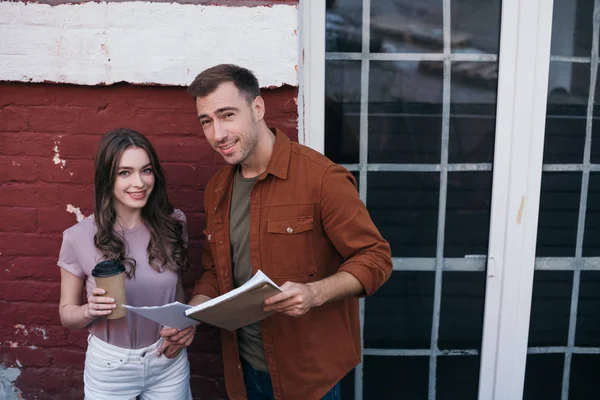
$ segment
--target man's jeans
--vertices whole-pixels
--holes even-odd
[[[242,362],[243,368],[243,374],[248,400],[274,400],[274,398],[270,376],[269,374],[255,369],[246,362]],[[341,400],[341,392],[340,383],[338,382],[321,400]]]

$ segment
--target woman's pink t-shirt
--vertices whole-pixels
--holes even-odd
[[[159,306],[175,301],[178,277],[176,273],[168,270],[161,272],[157,271],[148,264],[147,249],[150,238],[150,232],[143,222],[134,228],[120,231],[126,241],[127,256],[136,260],[135,278],[126,279],[126,290],[127,304],[133,306]],[[63,240],[57,265],[84,280],[88,298],[96,286],[94,278],[91,274],[95,265],[104,259],[94,245],[94,236],[96,229],[94,217],[90,216],[63,232]],[[89,332],[98,338],[110,344],[127,349],[137,349],[149,346],[158,340],[161,325],[132,312],[128,312],[126,317],[114,320],[99,318],[92,322],[88,327]],[[184,239],[187,243],[187,231],[185,215],[179,210],[175,210],[174,216],[184,223]]]

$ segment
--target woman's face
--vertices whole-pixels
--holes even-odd
[[[123,152],[119,161],[113,189],[114,203],[115,210],[118,215],[134,211],[140,211],[146,204],[155,184],[155,175],[149,157],[145,150],[135,147],[130,147]]]

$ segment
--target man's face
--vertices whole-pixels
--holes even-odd
[[[222,84],[212,93],[205,97],[197,97],[196,103],[198,118],[205,136],[209,143],[224,159],[230,165],[242,163],[254,154],[259,138],[259,126],[254,108],[256,99],[252,103],[248,103],[247,99],[231,81]]]

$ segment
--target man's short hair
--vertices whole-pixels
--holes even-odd
[[[220,64],[205,70],[196,76],[194,80],[189,86],[187,90],[190,95],[195,98],[207,96],[214,92],[221,84],[228,82],[232,82],[237,88],[246,98],[249,103],[253,101],[256,97],[260,95],[260,90],[257,78],[250,70],[233,64]]]

